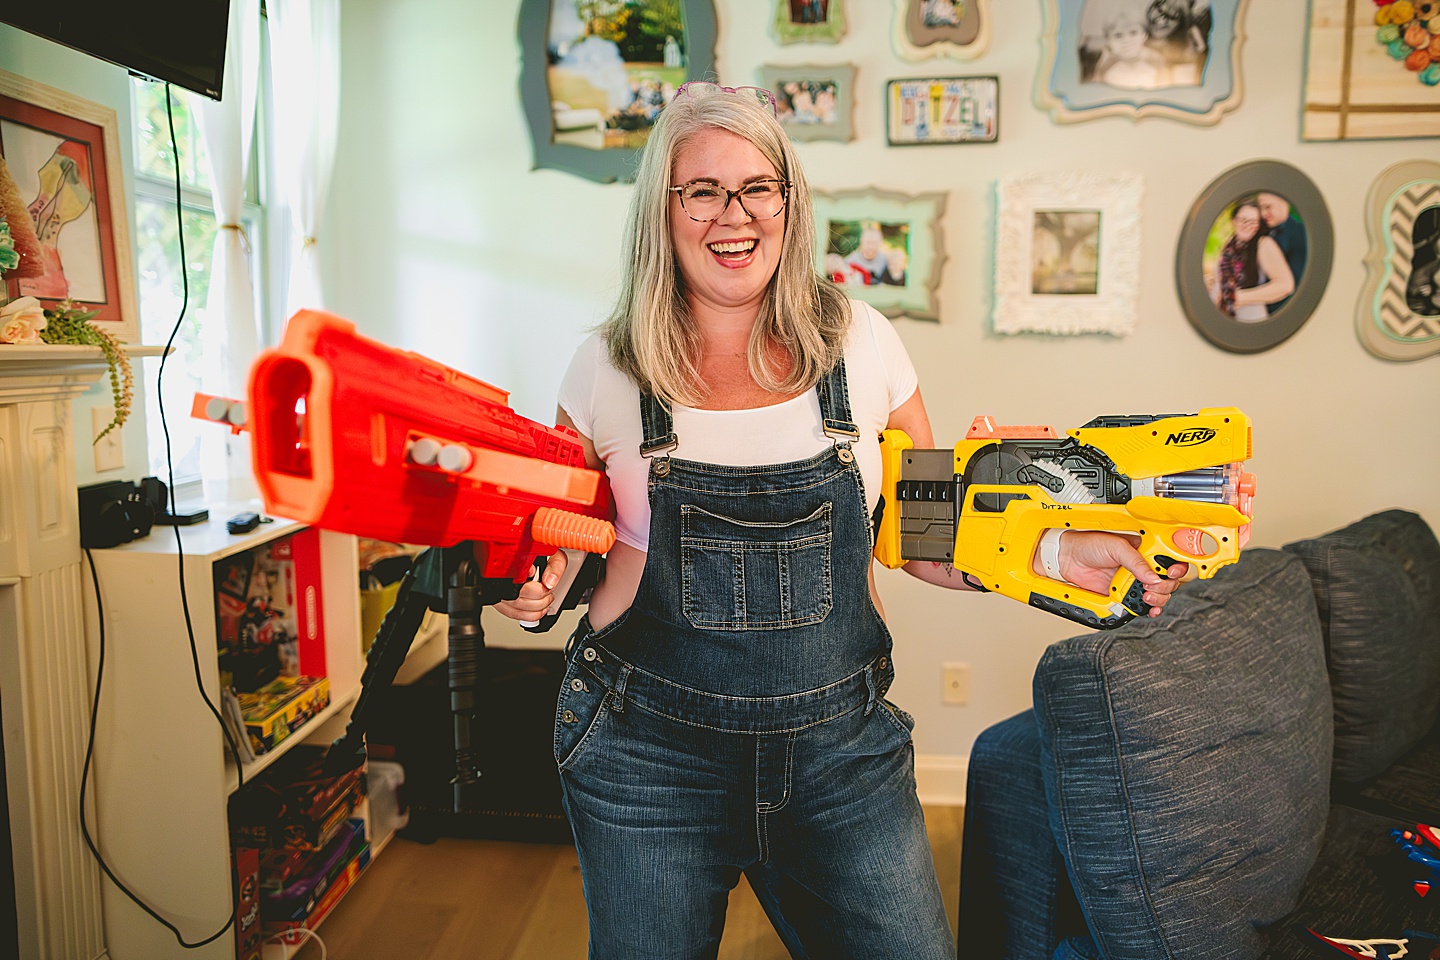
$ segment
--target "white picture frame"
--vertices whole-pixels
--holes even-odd
[[[997,186],[993,329],[998,334],[1031,333],[1065,335],[1100,333],[1123,337],[1133,331],[1137,316],[1140,267],[1142,253],[1140,213],[1144,187],[1140,174],[1073,173],[1014,175],[1002,179]]]

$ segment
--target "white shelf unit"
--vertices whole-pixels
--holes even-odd
[[[227,533],[224,520],[238,512],[263,510],[256,503],[211,504],[209,521],[180,528],[185,585],[196,656],[193,660],[180,591],[180,563],[173,528],[156,526],[147,538],[93,553],[104,610],[106,654],[91,781],[91,831],[113,872],[192,943],[215,933],[232,915],[232,891],[227,806],[238,780],[219,725],[198,693],[196,674],[212,704],[220,704],[212,564],[222,558],[303,529],[303,525],[278,519],[241,536]],[[247,783],[299,742],[328,742],[341,731],[359,691],[364,662],[361,655],[357,540],[351,536],[322,531],[320,541],[323,619],[331,705],[281,744],[242,768]],[[139,909],[107,879],[103,891],[105,937],[110,960],[231,960],[235,955],[234,928],[201,949],[183,949],[173,934]],[[84,570],[92,684],[97,665],[98,625],[88,567]]]

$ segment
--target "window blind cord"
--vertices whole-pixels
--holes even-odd
[[[97,674],[80,789],[79,806],[81,832],[87,847],[108,879],[129,899],[173,934],[182,948],[195,949],[216,941],[234,926],[239,883],[235,860],[231,858],[232,895],[229,916],[216,933],[195,942],[187,942],[177,927],[163,917],[123,883],[109,866],[90,833],[86,813],[89,774],[92,763],[106,654],[105,618],[98,576],[91,550],[86,549],[96,604],[99,644]],[[156,392],[165,444],[167,475],[170,491],[174,490],[171,438],[165,413],[163,377],[166,362],[187,310],[189,289],[184,246],[181,180],[170,83],[166,83],[166,108],[175,178],[176,217],[182,285],[182,302],[180,312],[167,340],[157,375]],[[237,747],[218,710],[205,691],[184,576],[184,556],[179,524],[172,527],[176,542],[179,589],[196,685],[202,699],[219,726],[227,747],[235,762],[239,790],[245,784]]]

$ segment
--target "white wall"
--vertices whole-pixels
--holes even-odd
[[[0,69],[93,101],[116,111],[125,183],[125,214],[132,250],[134,245],[135,199],[133,184],[133,146],[129,76],[127,70],[0,23]],[[97,473],[92,447],[91,408],[113,406],[108,374],[73,401],[70,408],[75,420],[74,428],[77,482],[82,485],[102,480],[136,480],[149,472],[144,423],[145,398],[139,360],[132,361],[137,379],[131,417],[122,431],[125,469]]]
[[[891,2],[848,2],[849,33],[837,44],[779,46],[768,34],[770,3],[719,0],[718,74],[724,83],[755,83],[760,63],[853,63],[858,69],[853,143],[803,142],[798,148],[815,187],[948,191],[940,322],[896,321],[917,368],[939,442],[955,442],[978,412],[1010,422],[1076,426],[1097,414],[1184,411],[1212,405],[1237,405],[1253,417],[1259,493],[1253,545],[1278,546],[1394,505],[1414,509],[1440,530],[1440,358],[1398,365],[1364,352],[1352,330],[1367,244],[1361,206],[1370,181],[1396,160],[1440,155],[1434,139],[1309,145],[1298,140],[1306,4],[1301,0],[1251,2],[1242,61],[1245,103],[1215,127],[1113,118],[1060,127],[1031,105],[1041,26],[1040,3],[991,0],[996,19],[991,50],[973,62],[899,60],[890,47]],[[519,0],[345,0],[340,158],[322,242],[330,305],[369,335],[434,357],[511,390],[518,412],[548,422],[569,355],[613,299],[628,186],[598,184],[554,170],[535,171],[517,91],[520,61],[515,35]],[[1172,263],[1178,233],[1193,199],[1220,171],[1251,158],[1276,158],[1298,166],[1318,184],[1335,219],[1336,249],[1332,279],[1316,313],[1293,339],[1265,353],[1242,357],[1213,348],[1189,327],[1176,299]],[[1005,173],[1134,170],[1146,176],[1140,321],[1130,337],[999,337],[988,333],[995,181]],[[892,697],[916,715],[919,754],[964,756],[983,727],[1029,706],[1032,667],[1047,644],[1077,632],[1072,624],[999,598],[937,591],[898,573],[884,573],[880,582],[896,641],[897,680]],[[1002,87],[999,144],[886,148],[882,91],[887,78],[928,75],[997,74]],[[972,665],[972,701],[965,707],[941,706],[941,663],[954,660]],[[490,617],[491,643],[522,642]]]

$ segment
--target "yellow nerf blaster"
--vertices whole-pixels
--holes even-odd
[[[1147,612],[1143,585],[1122,567],[1105,596],[1035,574],[1031,566],[1040,537],[1049,529],[1108,531],[1139,536],[1139,551],[1161,575],[1176,561],[1190,564],[1190,575],[1206,578],[1235,561],[1249,537],[1256,478],[1241,467],[1251,456],[1251,420],[1234,407],[1222,407],[1187,415],[1102,416],[1061,437],[1049,426],[996,426],[988,416],[976,417],[965,438],[952,449],[916,449],[904,431],[886,429],[881,438],[884,510],[876,541],[875,557],[892,569],[914,559],[953,564],[971,586],[1004,595],[1089,626],[1109,629]]]

